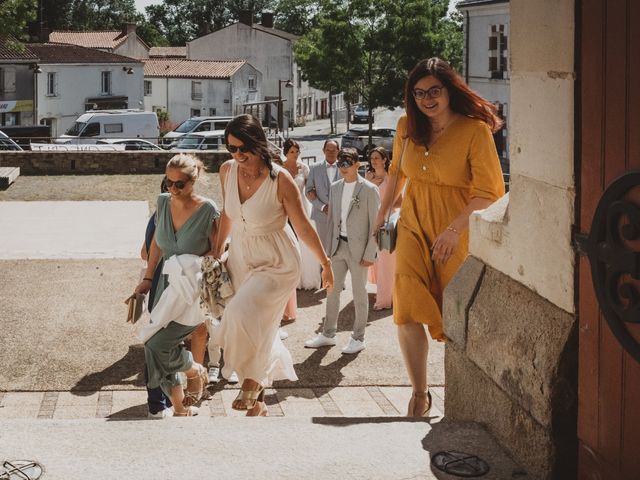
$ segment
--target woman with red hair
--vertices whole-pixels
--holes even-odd
[[[446,62],[438,58],[430,58],[419,62],[410,73],[405,88],[406,113],[398,121],[388,184],[397,186],[386,190],[377,219],[377,226],[382,226],[389,210],[404,189],[398,226],[395,282],[393,298],[394,320],[398,327],[399,342],[413,390],[408,409],[408,416],[427,416],[432,405],[427,383],[428,332],[437,342],[446,340],[442,324],[442,298],[444,289],[456,273],[468,254],[468,234],[469,216],[473,211],[484,209],[504,194],[503,178],[492,134],[502,126],[494,105],[473,92]]]

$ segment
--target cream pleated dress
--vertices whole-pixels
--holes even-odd
[[[238,164],[233,161],[225,181],[224,212],[232,220],[231,240],[228,255],[227,266],[235,292],[231,301],[227,304],[216,336],[218,344],[223,348],[225,361],[223,372],[225,379],[235,370],[241,382],[248,378],[267,386],[275,380],[297,380],[291,355],[280,339],[278,331],[285,306],[291,293],[296,287],[300,278],[301,264],[298,242],[287,220],[284,208],[277,196],[277,179],[267,177],[250,198],[241,204],[238,191]],[[280,174],[282,168],[273,164],[274,174]]]

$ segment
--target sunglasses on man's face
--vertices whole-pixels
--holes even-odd
[[[251,151],[252,150],[248,147],[244,145],[239,146],[227,144],[226,148],[232,154],[237,152],[246,153]]]
[[[189,181],[189,180],[185,181],[181,180],[177,181],[173,181],[165,177],[165,183],[168,189],[174,187],[179,190],[183,190]]]
[[[352,166],[357,162],[353,159],[349,157],[340,157],[337,162],[337,166],[340,168],[348,168]]]

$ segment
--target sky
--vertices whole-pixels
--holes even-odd
[[[137,9],[140,13],[145,13],[145,12],[144,8],[149,5],[162,3],[162,1],[160,0],[135,0],[135,4]]]

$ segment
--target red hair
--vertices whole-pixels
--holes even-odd
[[[438,79],[446,88],[449,95],[449,106],[454,112],[484,121],[494,133],[502,127],[503,121],[498,117],[496,106],[473,91],[447,62],[436,57],[421,60],[410,73],[405,86],[405,104],[407,116],[407,135],[414,143],[427,146],[430,142],[432,134],[432,127],[430,119],[418,109],[413,93],[414,86],[419,80],[427,76],[432,76]]]

